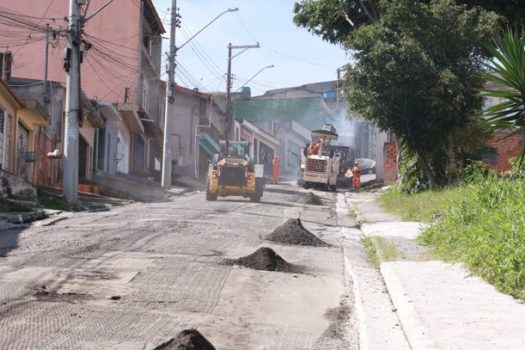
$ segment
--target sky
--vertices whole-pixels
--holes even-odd
[[[261,47],[247,50],[232,60],[233,92],[238,89],[251,78],[256,75],[248,85],[252,91],[252,96],[260,95],[268,90],[336,79],[336,70],[348,62],[349,58],[341,47],[330,44],[311,34],[304,28],[297,27],[293,22],[293,8],[294,0],[178,0],[177,4],[183,23],[176,33],[177,46],[180,46],[218,15],[229,8],[239,8],[239,11],[224,14],[194,39],[178,51],[177,56],[178,68],[176,72],[176,82],[180,85],[208,92],[225,91],[228,53],[227,45],[253,45],[259,42]],[[169,38],[171,0],[153,0],[166,29],[165,37]],[[165,39],[163,49],[164,53],[168,51],[169,40]],[[262,69],[272,64],[276,67]],[[242,50],[233,50],[234,55]]]

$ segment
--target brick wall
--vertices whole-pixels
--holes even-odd
[[[487,148],[493,151],[484,153],[483,158],[484,163],[498,174],[500,174],[511,169],[510,159],[517,156],[520,152],[521,148],[525,141],[524,135],[518,134],[509,136],[510,132],[508,131],[503,131],[495,134],[486,144]],[[397,150],[394,136],[391,134],[391,141],[384,144],[384,181],[385,185],[392,184],[398,180]]]
[[[387,185],[394,183],[398,180],[398,175],[397,152],[397,148],[395,142],[385,142],[383,151],[384,153],[384,184]]]
[[[487,147],[491,147],[495,154],[490,157],[484,157],[484,163],[498,174],[507,171],[511,169],[511,165],[509,161],[512,157],[516,157],[519,153],[523,144],[523,136],[519,134],[508,136],[510,132],[509,131],[497,132],[487,143]]]

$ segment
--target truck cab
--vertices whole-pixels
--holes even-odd
[[[329,124],[325,124],[322,129],[318,130],[312,131],[312,143],[303,150],[303,154],[301,162],[302,180],[302,186],[306,189],[313,187],[319,187],[325,190],[331,190],[336,191],[337,187],[337,179],[339,172],[340,158],[340,154],[329,147],[332,140],[337,140],[338,136],[333,126]]]

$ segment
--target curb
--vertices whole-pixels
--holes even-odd
[[[392,267],[393,263],[387,263],[389,262],[380,264],[380,271],[390,297],[396,309],[397,314],[411,349],[416,350],[438,350],[434,343],[413,305],[407,296],[407,294],[400,280]]]
[[[21,224],[28,223],[39,220],[43,219],[47,216],[46,215],[43,211],[34,211],[36,212],[31,212],[14,214],[10,214],[2,215],[9,223],[14,224]]]
[[[346,255],[346,249],[343,248],[343,252],[345,263],[344,265],[346,272],[349,276],[352,283],[352,291],[354,298],[354,303],[355,317],[357,325],[358,339],[358,345],[360,350],[369,350],[368,341],[368,335],[366,319],[366,315],[364,311],[362,306],[363,302],[361,298],[360,290],[359,290],[357,277],[353,271]]]
[[[358,284],[358,279],[355,273],[347,256],[347,248],[343,247],[344,266],[345,274],[350,279],[352,287],[352,292],[354,297],[354,301],[353,305],[355,313],[355,320],[357,324],[358,342],[358,346],[360,350],[369,350],[368,339],[368,335],[366,319],[366,315],[363,308],[363,303]],[[348,215],[346,210],[350,209],[345,196],[341,197],[338,196],[336,204],[336,215]],[[339,224],[341,231],[345,231],[345,227]]]

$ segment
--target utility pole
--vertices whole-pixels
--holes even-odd
[[[161,184],[163,188],[168,189],[171,187],[172,170],[172,118],[175,108],[174,104],[175,84],[176,52],[177,54],[176,42],[175,38],[178,21],[176,0],[172,0],[171,11],[170,45],[168,64],[168,83],[166,95],[164,127],[163,154]]]
[[[79,123],[82,112],[80,104],[80,59],[81,29],[80,6],[85,3],[85,0],[70,0],[68,36],[68,47],[66,50],[66,55],[65,68],[67,72],[66,91],[66,114],[65,127],[64,160],[63,183],[63,193],[68,203],[76,204],[78,200],[78,164],[79,142]]]
[[[45,62],[44,83],[44,99],[45,103],[49,103],[50,101],[49,97],[48,78],[48,72],[49,40],[50,26],[48,22],[46,25],[45,50]]]
[[[180,17],[177,11],[176,0],[172,0],[171,13],[170,44],[168,68],[168,84],[166,94],[166,102],[164,124],[164,137],[163,148],[162,171],[161,184],[163,188],[168,189],[171,187],[172,168],[172,135],[172,119],[174,116],[175,104],[174,106],[175,88],[175,80],[176,58],[177,51],[179,50],[187,44],[225,13],[238,11],[238,8],[229,9],[222,12],[213,19],[179,47],[177,47],[175,41],[176,29],[180,24]]]
[[[340,111],[339,110],[339,97],[340,79],[340,72],[341,72],[340,68],[337,68],[337,74],[336,91],[336,112]]]
[[[258,43],[254,45],[233,45],[229,42],[228,49],[228,61],[226,94],[227,104],[226,112],[227,116],[227,120],[225,133],[225,137],[227,141],[231,140],[233,137],[232,133],[233,119],[233,113],[231,93],[232,84],[232,80],[231,76],[232,74],[231,70],[232,60],[247,50],[251,48],[260,48],[260,44]],[[241,49],[243,50],[232,57],[232,49]]]
[[[230,141],[229,140],[233,139],[232,130],[231,130],[233,122],[232,121],[232,114],[233,116],[231,97],[232,79],[231,75],[232,53],[232,45],[230,42],[228,45],[228,58],[227,75],[226,98],[227,102],[226,109],[227,122],[226,126],[225,135],[226,140]]]

